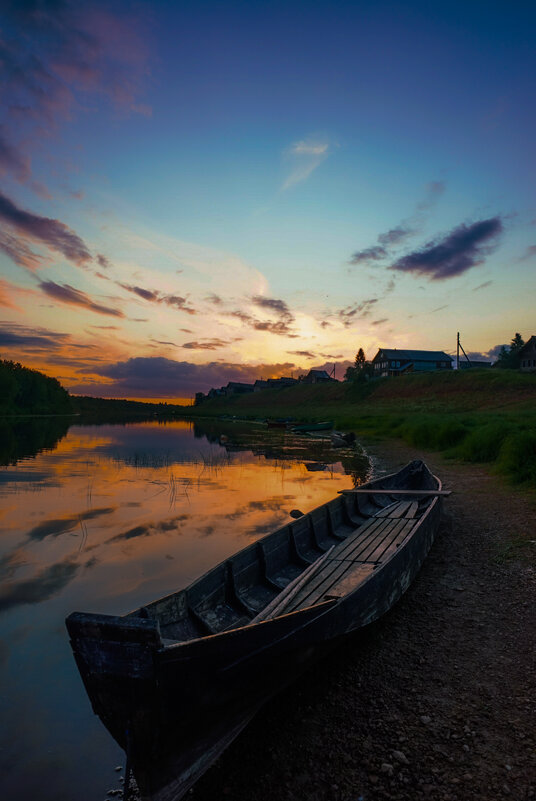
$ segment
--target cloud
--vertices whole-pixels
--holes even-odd
[[[317,358],[315,354],[309,351],[303,350],[297,350],[295,351],[288,351],[286,352],[292,355],[294,355],[303,356],[302,357],[311,359],[313,358]]]
[[[446,189],[446,183],[443,181],[432,181],[427,185],[425,198],[417,204],[417,211],[425,211],[430,210],[444,193]]]
[[[112,266],[111,265],[109,261],[105,256],[101,254],[97,254],[96,259],[99,265],[104,269],[108,269]]]
[[[154,302],[158,301],[159,297],[159,293],[155,291],[146,289],[142,287],[123,284],[122,282],[117,284],[127,291],[135,294],[145,300],[149,301]]]
[[[500,236],[503,230],[502,220],[498,216],[467,225],[463,224],[454,229],[441,239],[427,243],[422,249],[409,253],[392,264],[391,269],[403,272],[426,275],[432,280],[443,280],[462,274],[473,267],[483,263],[485,259],[496,247]]]
[[[3,9],[12,38],[2,41],[2,79],[8,89],[6,99],[9,106],[16,111],[18,118],[31,117],[50,124],[58,116],[66,118],[77,104],[77,93],[105,95],[115,106],[145,114],[149,110],[136,100],[143,86],[147,69],[147,25],[132,13],[119,15],[95,4],[81,4],[67,0],[60,2],[53,0],[23,3],[15,1],[4,3]]]
[[[80,525],[81,521],[91,520],[104,515],[108,515],[114,512],[117,507],[105,507],[84,511],[78,514],[66,516],[54,519],[47,519],[31,529],[27,534],[28,540],[41,541],[50,536],[56,537],[62,534],[73,530]]]
[[[81,368],[80,373],[102,376],[110,383],[100,385],[90,385],[91,393],[103,397],[156,397],[167,398],[190,397],[198,391],[207,391],[212,387],[219,387],[233,381],[252,383],[261,376],[274,377],[287,374],[296,366],[292,363],[258,364],[258,365],[223,362],[212,362],[200,365],[184,361],[178,361],[161,357],[137,357],[120,362]],[[80,394],[88,393],[88,385],[81,384],[76,386],[69,386],[70,391]]]
[[[408,226],[400,225],[378,236],[379,243],[383,246],[390,246],[397,245],[411,236],[415,233],[415,229]]]
[[[478,291],[488,287],[492,285],[493,281],[489,280],[485,282],[475,287],[474,287],[472,291]]]
[[[363,250],[355,252],[350,259],[350,264],[360,264],[378,261],[387,257],[387,250],[382,246],[374,246]]]
[[[188,299],[180,296],[165,294],[157,290],[151,290],[143,287],[116,282],[117,285],[129,292],[136,295],[146,301],[158,303],[163,303],[176,309],[187,313],[193,315],[197,313],[196,309],[188,305]]]
[[[16,606],[39,603],[53,597],[63,590],[75,577],[81,566],[75,562],[72,558],[68,558],[44,568],[33,577],[13,582],[4,583],[0,588],[0,611],[5,611]]]
[[[528,260],[533,258],[536,257],[536,245],[530,245],[532,246],[528,246],[525,252],[519,259],[520,262]]]
[[[159,302],[162,302],[180,311],[184,311],[188,314],[193,315],[197,314],[196,309],[192,307],[187,305],[188,301],[186,298],[174,295],[168,295],[160,298]]]
[[[375,298],[373,299],[369,299],[337,311],[337,315],[343,323],[344,327],[349,327],[357,319],[362,319],[367,317],[371,314],[373,305],[377,303],[379,299]]]
[[[222,298],[218,295],[214,293],[211,294],[205,298],[206,301],[211,303],[215,305],[221,305],[222,303]]]
[[[124,314],[120,310],[104,306],[94,302],[87,294],[67,284],[59,285],[52,281],[46,281],[39,284],[40,288],[44,293],[58,301],[67,305],[81,306],[89,310],[100,314],[124,318]]]
[[[239,320],[252,329],[260,331],[264,331],[281,336],[286,336],[290,338],[295,338],[298,336],[292,333],[292,329],[290,324],[293,318],[280,320],[275,322],[269,321],[261,321],[249,314],[240,310],[236,310],[226,314]]]
[[[9,292],[11,285],[7,282],[1,279],[0,280],[0,306],[14,310],[18,311],[22,311],[22,309],[16,305],[10,296]]]
[[[43,352],[48,353],[52,351],[61,349],[70,339],[70,335],[65,333],[53,332],[46,329],[38,328],[33,328],[18,324],[0,323],[0,347],[17,348],[30,352]]]
[[[267,298],[261,295],[257,295],[252,297],[254,304],[262,308],[274,311],[283,317],[293,321],[293,317],[287,305],[283,300]]]
[[[20,151],[7,140],[4,133],[5,127],[0,125],[0,174],[7,172],[11,172],[18,181],[23,182],[27,181],[31,173],[30,166],[30,161],[28,157],[23,155]]]
[[[21,235],[41,243],[65,256],[69,260],[79,265],[85,263],[91,259],[91,255],[83,240],[63,223],[58,220],[37,215],[20,208],[6,196],[0,193],[0,220],[2,220]]]
[[[139,525],[117,535],[107,540],[109,542],[124,541],[141,537],[145,537],[154,534],[172,532],[180,533],[180,523],[190,519],[190,515],[184,513],[166,520],[162,520],[155,523],[151,522],[146,524]]]
[[[286,190],[307,179],[314,171],[328,156],[330,147],[328,141],[322,141],[318,139],[310,138],[311,139],[301,140],[290,146],[285,153],[286,160],[292,163],[291,171],[282,186],[282,191]]]
[[[424,225],[426,218],[426,212],[431,210],[440,196],[444,193],[446,186],[443,181],[432,181],[427,185],[425,198],[416,205],[414,214],[399,224],[385,232],[378,235],[377,240],[378,244],[355,252],[348,263],[356,265],[370,265],[385,259],[389,256],[389,250],[397,247],[408,239],[417,235]]]
[[[389,319],[387,318],[382,318],[371,322],[371,325],[376,326],[382,325],[383,324],[389,321]]]
[[[183,348],[196,350],[214,350],[225,346],[229,344],[228,342],[220,339],[215,338],[217,339],[207,340],[204,342],[189,342],[182,345]]]
[[[31,271],[37,270],[43,264],[43,258],[32,251],[24,241],[6,232],[0,232],[0,250],[7,254],[14,263]]]
[[[21,548],[16,548],[0,557],[0,575],[1,579],[12,578],[18,568],[28,563],[28,554]]]

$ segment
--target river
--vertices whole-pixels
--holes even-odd
[[[337,491],[360,483],[367,478],[368,463],[364,454],[355,449],[333,450],[330,440],[233,422],[150,421],[121,424],[84,425],[60,418],[23,420],[2,427],[0,450],[0,797],[22,801],[96,801],[104,798],[107,790],[120,787],[117,766],[124,764],[123,753],[93,714],[71,652],[63,619],[74,610],[119,615],[188,584],[209,568],[287,521],[293,508],[306,512],[333,497]]]

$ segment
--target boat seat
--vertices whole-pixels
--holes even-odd
[[[215,606],[207,607],[200,609],[191,609],[194,616],[206,629],[209,634],[216,634],[231,629],[238,628],[249,624],[251,618],[243,614],[229,604],[225,603],[221,603]]]

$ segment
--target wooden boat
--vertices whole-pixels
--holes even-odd
[[[294,680],[311,662],[331,649],[342,637],[374,621],[390,609],[409,586],[431,546],[439,520],[442,485],[419,460],[395,473],[346,492],[240,551],[186,588],[121,617],[82,613],[71,613],[66,622],[75,658],[94,710],[127,755],[144,800],[173,801],[180,799],[270,697]]]
[[[289,428],[292,424],[290,420],[286,419],[285,420],[281,419],[269,419],[265,421],[268,428],[276,428],[285,429]]]
[[[333,429],[334,425],[334,421],[323,421],[325,422],[309,423],[300,423],[292,425],[292,431],[297,433],[302,432],[311,432],[329,430]]]

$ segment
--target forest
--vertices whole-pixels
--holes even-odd
[[[0,360],[0,415],[23,414],[67,414],[73,411],[70,396],[57,379],[49,377],[38,371],[23,366],[17,362]]]

